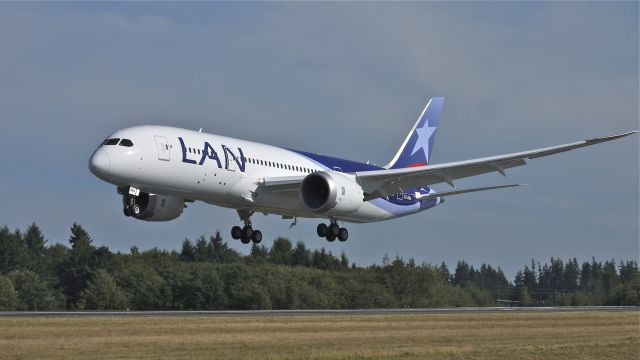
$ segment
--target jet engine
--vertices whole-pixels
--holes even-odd
[[[140,192],[139,196],[136,196],[135,203],[131,208],[131,216],[135,217],[136,219],[148,221],[168,221],[178,218],[186,207],[184,199],[170,196]],[[123,202],[126,207],[129,203],[130,199],[128,195],[123,195]]]
[[[329,215],[345,215],[357,211],[363,204],[364,198],[361,186],[357,184],[354,177],[346,174],[331,171],[331,172],[320,171],[307,175],[302,182],[299,191],[300,199],[305,208],[313,213]]]

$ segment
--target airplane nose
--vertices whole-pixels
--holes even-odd
[[[110,159],[108,155],[104,149],[98,149],[93,155],[90,160],[89,165],[90,170],[95,174],[97,173],[95,172],[106,173],[110,170]]]

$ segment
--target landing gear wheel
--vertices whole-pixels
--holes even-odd
[[[337,237],[340,229],[338,225],[336,223],[332,223],[332,224],[328,226],[328,233],[326,234],[331,234],[335,240],[335,237]]]
[[[251,238],[250,237],[246,237],[244,236],[240,239],[243,244],[249,244],[251,242]]]
[[[131,210],[133,214],[133,215],[137,217],[137,216],[141,215],[142,211],[142,207],[138,204],[134,204],[131,206]]]
[[[124,214],[126,217],[130,217],[133,213],[131,208],[128,204],[124,206],[123,210]]]
[[[338,240],[342,242],[346,241],[348,238],[348,230],[345,228],[340,228],[337,236]]]
[[[327,241],[331,242],[335,241],[336,237],[336,235],[335,235],[330,232],[326,234],[326,237]]]
[[[242,230],[241,241],[243,244],[247,244],[251,241],[253,233],[253,230],[251,226],[245,226]]]
[[[238,226],[233,226],[231,230],[231,235],[234,240],[237,240],[241,238],[242,236],[242,228],[241,228]]]
[[[259,244],[262,240],[262,235],[261,231],[257,230],[254,230],[252,234],[251,238],[254,244]]]
[[[326,224],[322,223],[320,223],[317,227],[317,235],[320,237],[324,237],[327,235],[328,231],[328,227]]]

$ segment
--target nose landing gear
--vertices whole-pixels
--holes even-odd
[[[138,201],[138,195],[140,195],[140,190],[131,186],[130,188],[118,188],[118,193],[123,195],[123,201],[124,205],[123,212],[126,217],[134,216],[138,216],[142,214],[143,210],[142,206]]]

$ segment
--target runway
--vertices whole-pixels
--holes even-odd
[[[584,307],[476,307],[454,308],[427,308],[405,309],[362,309],[340,310],[240,310],[218,311],[8,311],[0,312],[0,317],[81,317],[104,316],[137,316],[160,317],[183,316],[208,317],[224,317],[259,316],[263,317],[272,316],[330,316],[339,315],[344,316],[367,315],[408,315],[431,314],[449,314],[506,313],[550,313],[583,312],[605,312],[640,311],[640,306],[586,306]]]

